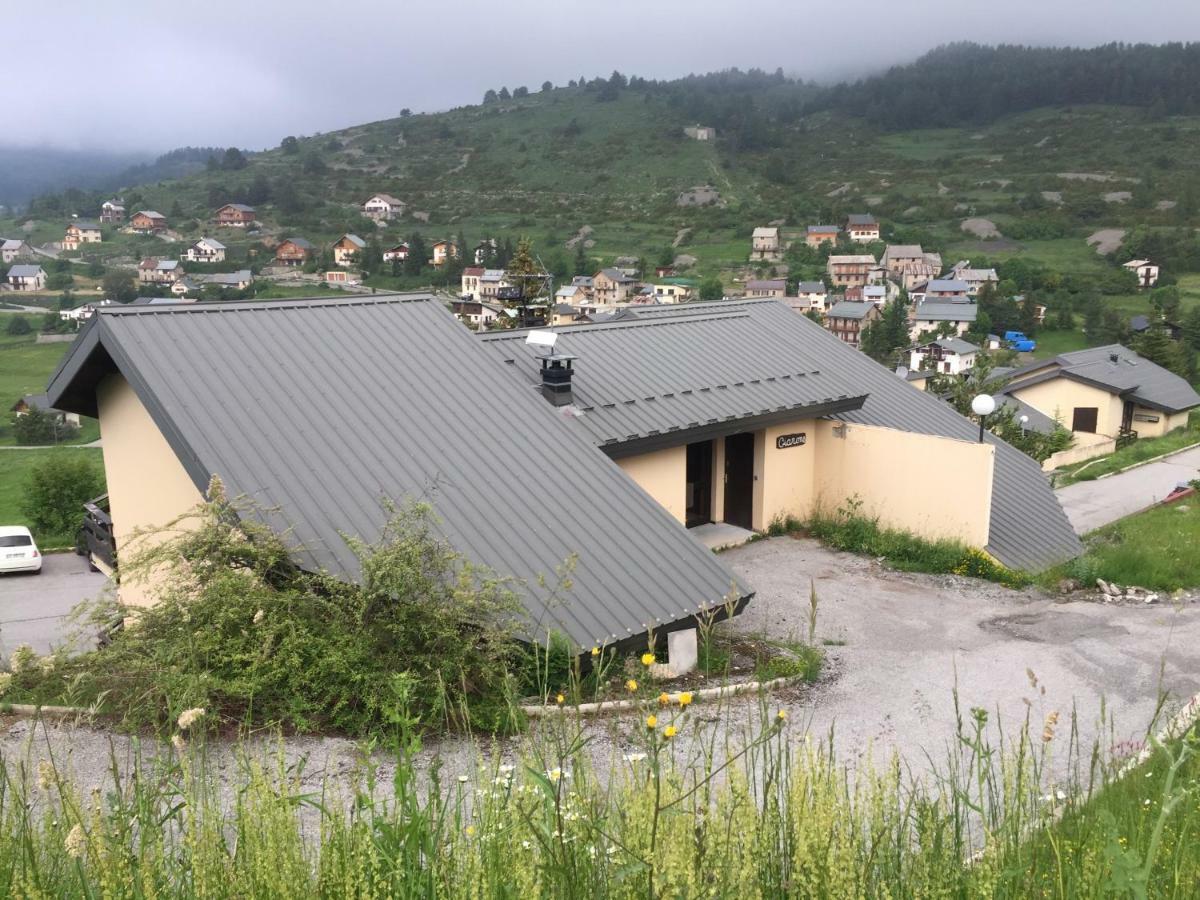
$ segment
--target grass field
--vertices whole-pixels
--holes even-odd
[[[2,335],[0,339],[0,446],[14,444],[15,440],[9,422],[9,410],[22,396],[45,392],[48,380],[70,345],[66,343],[36,344],[34,335],[14,336]],[[81,422],[81,432],[71,443],[88,443],[99,438],[98,424],[95,419],[84,418]]]
[[[1159,506],[1104,527],[1086,537],[1086,554],[1066,565],[1065,571],[1085,584],[1095,584],[1097,577],[1121,585],[1135,585],[1158,591],[1170,591],[1200,587],[1200,503],[1186,500],[1169,505]]]
[[[1068,466],[1058,478],[1056,485],[1063,486],[1079,481],[1093,480],[1103,475],[1115,472],[1132,465],[1200,442],[1200,413],[1192,413],[1187,428],[1181,428],[1160,437],[1138,440],[1111,454]]]
[[[97,448],[40,448],[42,449],[0,450],[0,524],[26,524],[26,518],[21,509],[32,468],[51,454],[84,454],[102,470],[102,451]],[[35,533],[35,537],[42,548],[74,546],[74,534],[60,535]]]

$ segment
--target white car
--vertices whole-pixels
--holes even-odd
[[[0,573],[9,572],[22,572],[41,573],[43,559],[28,528],[21,526],[0,526]]]

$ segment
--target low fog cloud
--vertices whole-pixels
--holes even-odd
[[[157,150],[183,145],[273,146],[286,134],[307,134],[394,116],[404,107],[425,112],[478,101],[488,87],[537,86],[612,72],[667,78],[730,67],[776,69],[809,79],[832,80],[868,74],[949,41],[1090,45],[1113,42],[1200,40],[1200,2],[1153,0],[1138,4],[1105,0],[1017,0],[1004,5],[978,0],[862,0],[852,5],[779,0],[742,4],[696,0],[557,0],[508,0],[443,4],[350,0],[332,4],[300,0],[213,0],[198,4],[129,0],[106,3],[53,0],[43,4],[14,4],[5,13],[3,67],[19,90],[8,91],[0,143]]]

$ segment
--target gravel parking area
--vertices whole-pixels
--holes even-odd
[[[66,645],[72,630],[65,618],[77,604],[100,595],[109,580],[102,573],[92,572],[85,558],[71,553],[55,553],[44,556],[42,573],[34,575],[18,573],[0,575],[0,661],[6,661],[13,649],[23,643],[30,644],[40,655]]]
[[[1159,690],[1170,691],[1177,703],[1200,690],[1200,605],[1106,605],[1083,599],[1063,601],[1036,590],[1015,591],[971,579],[892,572],[871,559],[831,551],[810,540],[785,537],[757,542],[725,553],[724,560],[759,591],[744,614],[725,628],[776,638],[807,638],[810,580],[819,597],[816,637],[828,653],[826,671],[818,684],[779,690],[769,697],[767,715],[786,708],[792,740],[800,741],[806,730],[817,740],[834,731],[839,754],[851,760],[869,750],[878,759],[895,751],[916,771],[941,758],[955,731],[954,688],[965,716],[969,707],[983,707],[1013,730],[1029,713],[1039,734],[1044,715],[1059,710],[1065,725],[1076,708],[1083,742],[1090,746],[1103,699],[1110,717],[1105,741],[1140,737],[1152,718]],[[7,718],[0,726],[0,752],[8,756],[67,756],[82,785],[105,781],[111,743],[119,760],[134,752],[130,738],[105,730],[64,724],[35,728],[30,721]],[[710,739],[737,746],[745,733],[757,729],[759,702],[753,695],[714,706],[696,704],[687,733],[681,733],[676,752],[685,757]],[[327,775],[339,780],[355,770],[359,754],[353,741],[331,738],[288,738],[282,750],[290,761],[306,757],[302,785],[315,790]],[[582,727],[600,770],[635,747],[631,737],[641,726],[639,717],[590,719]],[[464,739],[429,740],[421,755],[428,762],[440,756],[444,773],[471,771],[473,747]],[[223,773],[237,772],[230,747],[213,747]],[[486,751],[509,757],[525,738],[500,741]],[[380,782],[389,782],[389,764],[381,757]],[[1036,673],[1038,689],[1031,687],[1028,671]]]

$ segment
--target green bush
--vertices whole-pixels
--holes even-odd
[[[82,522],[82,504],[104,491],[104,480],[102,471],[88,459],[74,454],[78,451],[64,450],[55,452],[33,468],[30,475],[22,507],[31,529],[40,535],[73,536]]]
[[[17,444],[33,446],[54,444],[72,440],[79,435],[79,427],[60,420],[56,414],[34,407],[19,415],[14,415],[11,422],[13,434]]]
[[[8,319],[5,329],[5,333],[10,336],[23,336],[31,333],[33,329],[26,317],[22,315],[11,315]]]
[[[255,725],[277,723],[292,730],[332,730],[364,735],[402,726],[470,727],[498,731],[517,727],[507,701],[512,687],[507,673],[519,647],[513,635],[522,609],[508,583],[467,563],[434,533],[430,510],[418,505],[395,511],[377,543],[347,540],[360,561],[361,579],[353,584],[296,569],[284,540],[227,500],[215,479],[210,501],[160,531],[130,540],[121,561],[122,582],[145,585],[156,602],[138,612],[108,647],[75,660],[52,675],[65,686],[78,675],[90,695],[104,696],[104,707],[135,724],[164,724],[182,708],[204,707],[226,720]],[[96,612],[101,621],[129,613],[118,608]]]

